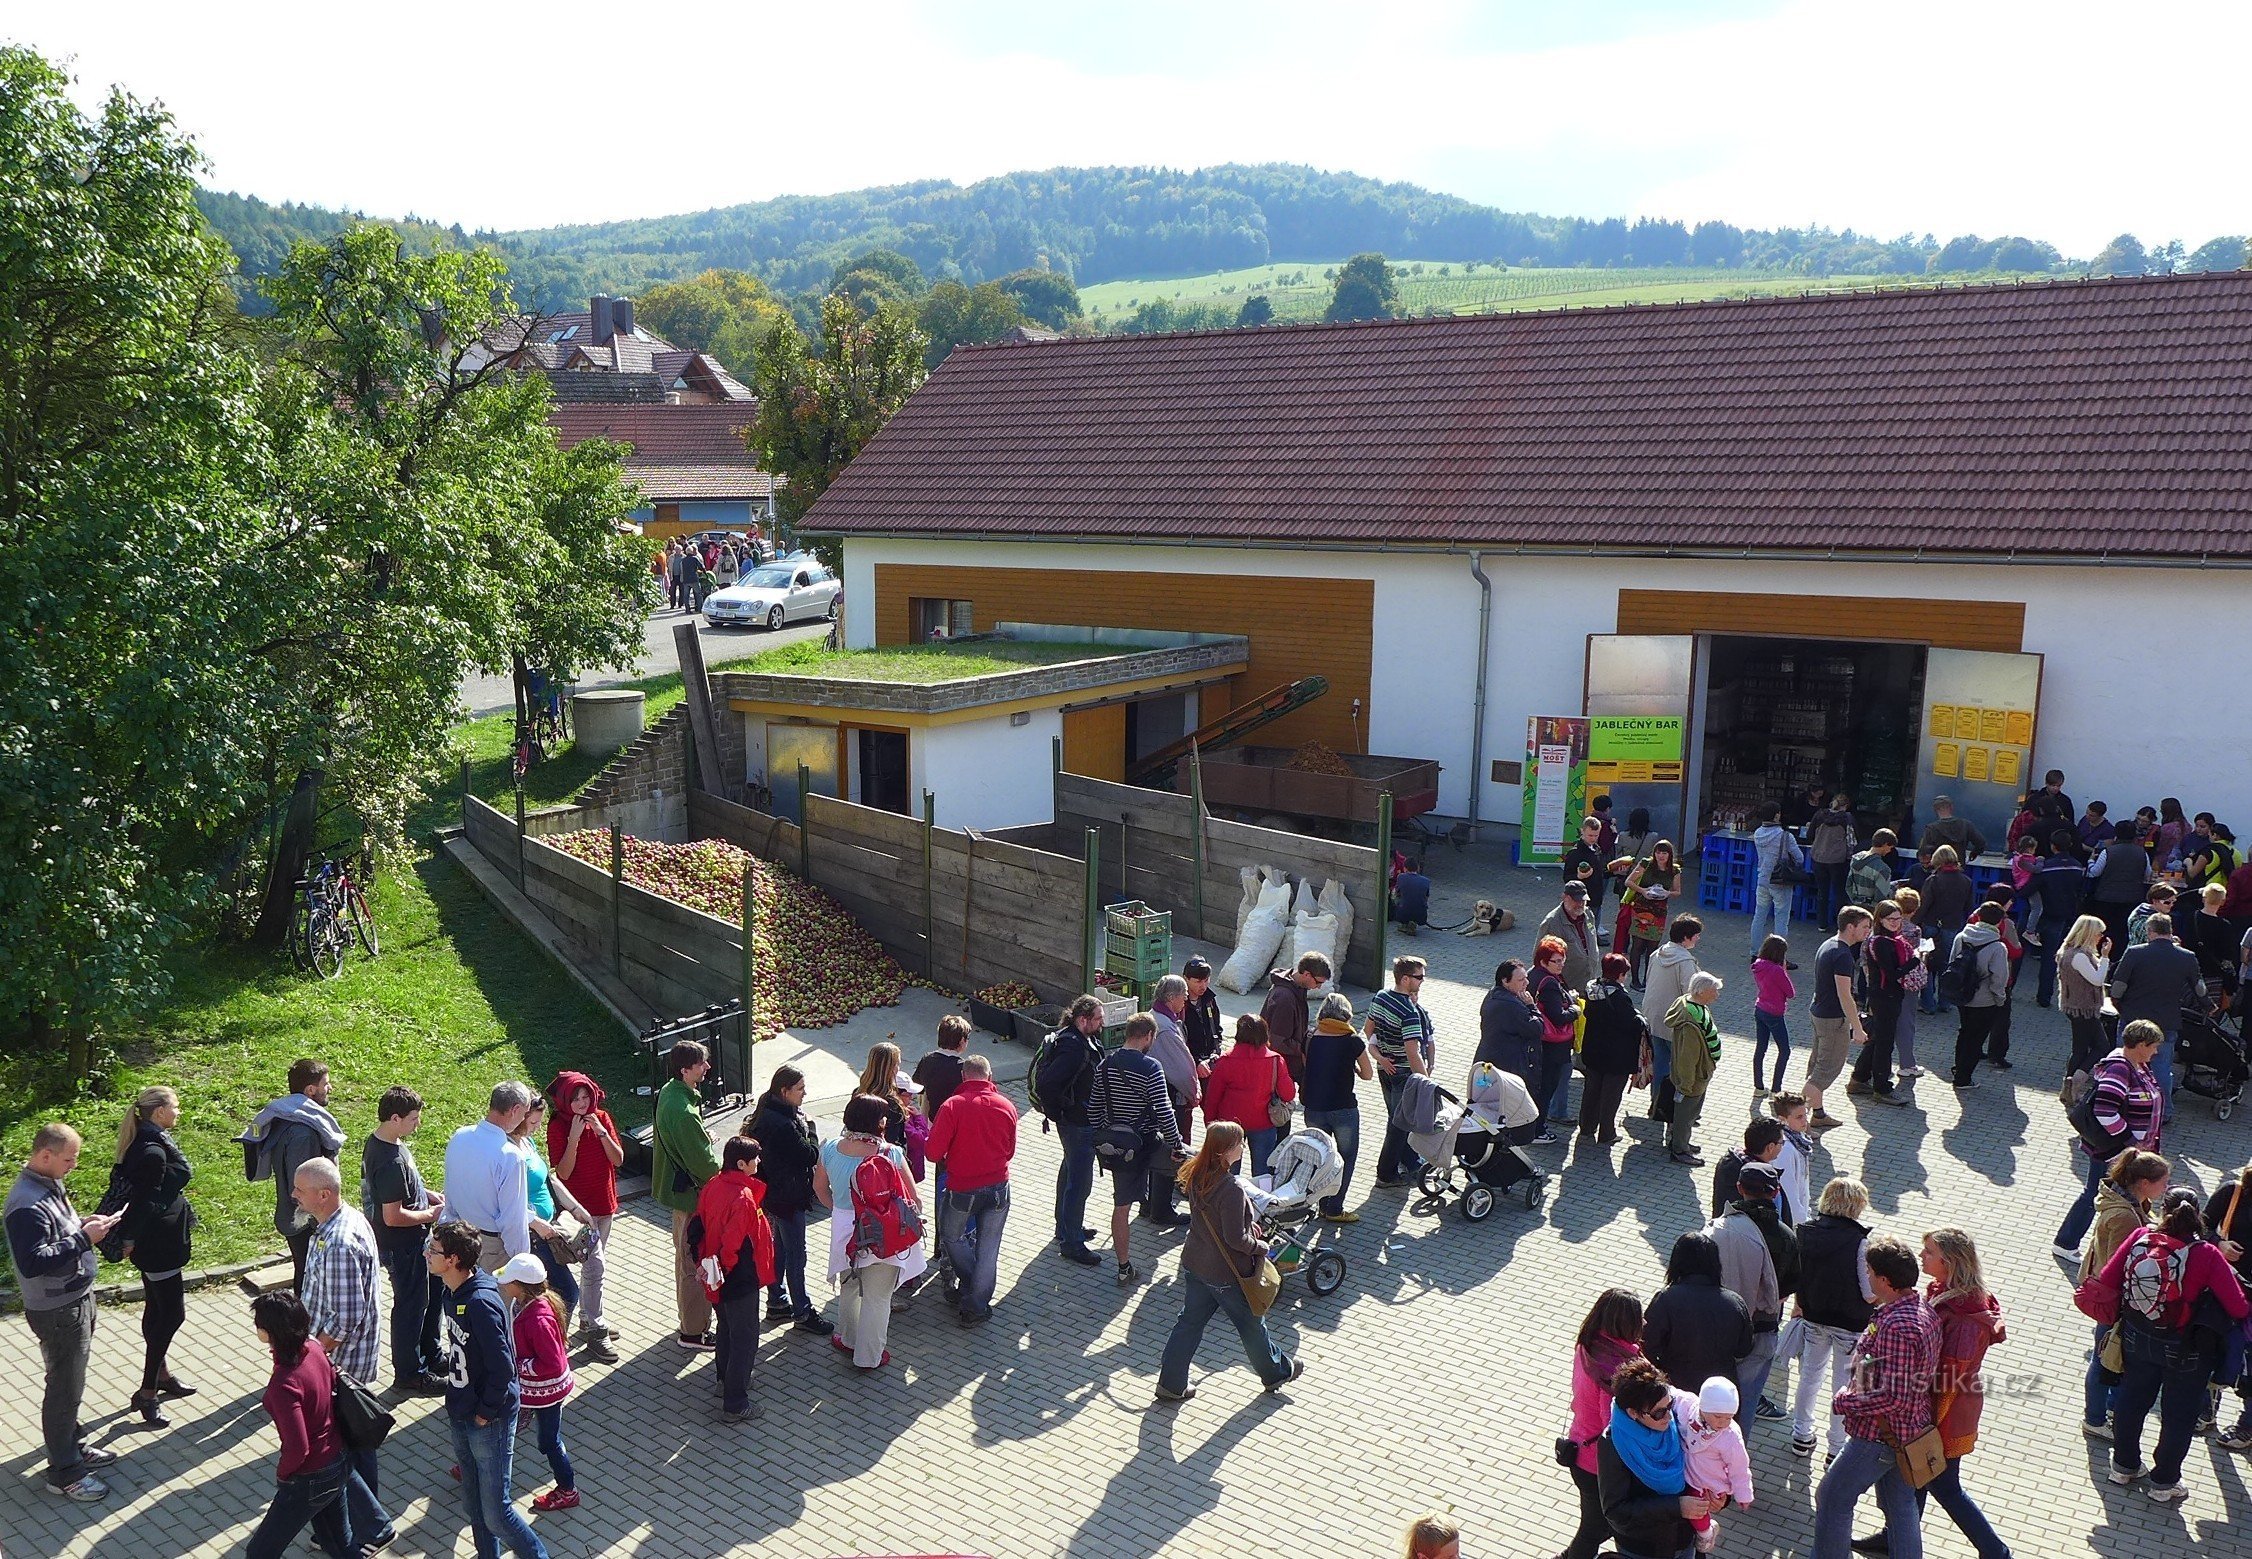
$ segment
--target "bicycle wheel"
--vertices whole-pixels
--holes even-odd
[[[342,973],[345,946],[350,935],[341,924],[333,905],[323,903],[312,910],[308,927],[308,950],[314,969],[323,979],[333,979]]]
[[[301,897],[294,908],[290,932],[286,940],[291,964],[294,969],[303,970],[310,965],[309,918],[309,904]]]
[[[370,959],[380,955],[379,932],[372,912],[359,886],[355,884],[347,890],[346,904],[352,931]]]

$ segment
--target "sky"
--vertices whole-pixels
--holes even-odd
[[[1870,235],[2027,234],[2085,258],[2122,230],[2154,243],[2252,231],[2242,184],[2241,64],[2252,44],[2252,5],[2193,0],[2150,10],[2082,0],[1872,10],[1823,0],[1425,0],[1397,7],[1339,0],[1135,0],[1098,6],[1059,0],[855,0],[849,7],[761,4],[397,3],[381,8],[242,0],[217,13],[173,0],[0,0],[0,37],[66,60],[89,107],[116,85],[167,106],[209,159],[206,184],[261,196],[501,230],[663,215],[767,198],[1064,165],[1291,161],[1424,185],[1513,211],[1852,228]]]

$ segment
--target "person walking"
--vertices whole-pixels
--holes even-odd
[[[807,1089],[803,1072],[786,1063],[777,1067],[748,1121],[746,1133],[760,1143],[760,1176],[767,1188],[763,1209],[775,1244],[776,1272],[768,1287],[765,1321],[768,1326],[792,1321],[798,1331],[829,1337],[835,1329],[811,1301],[806,1275],[809,1215],[815,1201],[814,1178],[821,1157],[818,1130],[802,1109]]]
[[[563,1404],[575,1387],[564,1338],[568,1321],[562,1301],[544,1283],[544,1269],[536,1256],[515,1256],[505,1263],[497,1279],[500,1292],[512,1311],[512,1335],[522,1410],[536,1425],[538,1445],[556,1479],[554,1487],[530,1501],[533,1509],[544,1514],[581,1505],[562,1427]],[[756,1287],[752,1291],[754,1336]]]
[[[1922,895],[1921,922],[1934,944],[1933,960],[1920,1003],[1923,1012],[1941,1012],[1946,1006],[1938,988],[1950,958],[1955,939],[1967,925],[1979,897],[1974,883],[1962,866],[1956,848],[1942,843],[1932,851],[1931,866],[1919,890]]]
[[[1294,1080],[1302,1077],[1307,1037],[1311,1030],[1311,1000],[1334,975],[1329,959],[1319,952],[1302,953],[1292,971],[1275,970],[1270,972],[1270,987],[1260,1014],[1267,1024],[1269,1045],[1283,1060]]]
[[[720,1170],[703,1122],[698,1090],[711,1065],[708,1050],[695,1040],[678,1040],[666,1052],[668,1078],[657,1097],[651,1148],[651,1195],[671,1215],[678,1347],[700,1351],[716,1347],[711,1306],[696,1270],[697,1263],[686,1231],[703,1185]]]
[[[1656,949],[1639,973],[1643,993],[1641,1008],[1651,1036],[1653,1060],[1652,1119],[1670,1120],[1674,1091],[1672,1079],[1672,1045],[1668,1014],[1676,1002],[1685,995],[1698,969],[1695,951],[1704,930],[1700,918],[1685,913],[1676,917],[1667,929],[1665,943]]]
[[[446,1410],[455,1462],[475,1548],[481,1559],[497,1555],[503,1543],[519,1559],[548,1559],[548,1550],[514,1506],[510,1483],[521,1397],[509,1318],[493,1274],[482,1269],[483,1234],[465,1222],[450,1218],[434,1226],[426,1251],[426,1262],[445,1287],[442,1345],[446,1362]]]
[[[1431,1074],[1435,1061],[1435,1028],[1419,997],[1428,976],[1425,959],[1407,954],[1393,959],[1391,988],[1372,997],[1363,1033],[1372,1046],[1384,1107],[1384,1131],[1374,1176],[1377,1187],[1388,1188],[1414,1184],[1423,1167],[1397,1117],[1408,1076]]]
[[[1059,1253],[1066,1261],[1085,1267],[1100,1266],[1100,1259],[1087,1247],[1095,1231],[1084,1223],[1094,1178],[1095,1152],[1093,1128],[1089,1125],[1088,1102],[1101,1049],[1102,1008],[1099,998],[1084,994],[1073,1001],[1063,1025],[1043,1042],[1033,1059],[1031,1101],[1058,1133],[1061,1156],[1056,1185],[1054,1220]]]
[[[1755,1340],[1750,1312],[1743,1300],[1722,1284],[1723,1265],[1720,1249],[1710,1233],[1699,1229],[1679,1236],[1671,1247],[1664,1284],[1646,1307],[1641,1350],[1671,1379],[1708,1379],[1718,1375],[1734,1379],[1740,1362],[1753,1350]]]
[[[508,1256],[529,1252],[531,1238],[527,1164],[516,1131],[532,1101],[531,1089],[521,1082],[504,1081],[490,1091],[485,1119],[455,1131],[449,1139],[444,1162],[449,1216],[470,1224],[483,1241],[478,1265],[487,1272],[497,1272]]]
[[[87,1444],[78,1420],[97,1311],[93,1290],[97,1261],[95,1247],[110,1236],[121,1214],[79,1216],[65,1183],[81,1156],[81,1138],[67,1123],[49,1122],[36,1129],[28,1158],[0,1209],[25,1317],[39,1344],[44,1371],[41,1424],[46,1456],[45,1488],[50,1492],[83,1503],[104,1499],[110,1490],[97,1471],[118,1461],[117,1453]]]
[[[1695,1551],[1697,1524],[1709,1518],[1712,1506],[1702,1496],[1686,1489],[1685,1447],[1676,1411],[1678,1392],[1651,1359],[1627,1359],[1613,1377],[1614,1400],[1608,1425],[1598,1444],[1597,1481],[1604,1514],[1622,1559],[1684,1559]]]
[[[1787,1018],[1788,1006],[1797,989],[1788,972],[1788,947],[1782,935],[1769,935],[1760,946],[1752,965],[1755,989],[1754,1012],[1755,1026],[1754,1097],[1783,1089],[1791,1048]],[[1775,1046],[1776,1056],[1772,1085],[1768,1081],[1764,1062],[1771,1042]]]
[[[1202,1079],[1206,1069],[1200,1065],[1189,1048],[1182,1026],[1188,1003],[1187,981],[1178,975],[1162,975],[1152,989],[1150,1015],[1156,1027],[1150,1052],[1164,1073],[1178,1131],[1184,1146],[1190,1139],[1195,1106],[1201,1096]],[[1168,1172],[1152,1187],[1153,1195],[1143,1208],[1141,1217],[1167,1228],[1179,1222],[1177,1209],[1178,1185]]]
[[[2158,1027],[2164,1037],[2151,1066],[2161,1089],[2164,1121],[2170,1122],[2173,1114],[2173,1052],[2179,1032],[2182,1011],[2204,1000],[2203,977],[2196,956],[2175,939],[2173,917],[2154,913],[2146,922],[2146,943],[2123,952],[2111,973],[2110,992],[2122,1028],[2137,1020],[2148,1020]]]
[[[1300,1094],[1306,1127],[1329,1134],[1343,1164],[1337,1192],[1320,1200],[1319,1213],[1325,1221],[1340,1224],[1357,1223],[1359,1214],[1345,1210],[1344,1201],[1357,1160],[1359,1125],[1356,1080],[1372,1079],[1376,1072],[1367,1042],[1357,1030],[1350,1000],[1339,991],[1325,995],[1309,1044],[1307,1072]]]
[[[1190,1207],[1190,1223],[1180,1268],[1183,1308],[1165,1343],[1155,1395],[1159,1403],[1184,1404],[1197,1394],[1187,1380],[1199,1344],[1214,1313],[1225,1313],[1235,1326],[1250,1363],[1269,1393],[1278,1391],[1303,1375],[1303,1360],[1286,1357],[1269,1336],[1261,1313],[1254,1310],[1242,1284],[1260,1273],[1267,1256],[1246,1191],[1236,1172],[1245,1152],[1244,1132],[1234,1120],[1211,1120],[1197,1151],[1176,1169]]]
[[[296,1169],[314,1156],[340,1160],[345,1138],[340,1126],[327,1107],[331,1091],[328,1065],[312,1057],[293,1061],[287,1077],[287,1093],[263,1106],[238,1140],[253,1148],[252,1180],[273,1179],[276,1198],[275,1227],[287,1244],[292,1260],[292,1286],[302,1292],[306,1252],[312,1237],[312,1226],[292,1197]]]
[[[1893,1053],[1902,1009],[1907,999],[1906,976],[1916,954],[1901,932],[1905,914],[1899,903],[1888,898],[1878,902],[1872,911],[1876,923],[1862,950],[1869,1004],[1867,1039],[1848,1079],[1848,1095],[1865,1095],[1885,1104],[1904,1107],[1908,1102],[1896,1089],[1893,1068]]]
[[[1799,1367],[1793,1410],[1792,1454],[1810,1459],[1816,1448],[1816,1409],[1826,1375],[1832,1398],[1848,1386],[1851,1354],[1875,1307],[1865,1256],[1872,1232],[1865,1222],[1869,1197],[1861,1181],[1839,1176],[1824,1185],[1816,1216],[1797,1225],[1801,1277],[1795,1304]],[[1824,1414],[1830,1459],[1846,1447],[1845,1419],[1832,1412]]]
[[[1778,1420],[1786,1416],[1782,1408],[1765,1397],[1765,1388],[1777,1356],[1783,1304],[1797,1295],[1801,1263],[1798,1238],[1777,1209],[1782,1173],[1772,1162],[1746,1162],[1737,1179],[1738,1196],[1707,1229],[1722,1254],[1723,1286],[1743,1299],[1752,1318],[1753,1346],[1730,1376],[1737,1385],[1742,1402],[1761,1419]]]
[[[963,1059],[961,1084],[937,1114],[927,1149],[941,1172],[940,1239],[961,1288],[956,1300],[959,1320],[965,1325],[978,1325],[990,1316],[1001,1244],[1010,1205],[1009,1166],[1016,1150],[1018,1117],[1014,1105],[994,1086],[990,1059],[978,1054]]]
[[[1962,966],[1956,980],[1961,994],[1951,1083],[1959,1091],[1975,1087],[1974,1071],[1982,1055],[1988,1052],[2000,1015],[2009,1000],[2010,962],[2001,927],[2004,917],[2001,905],[1990,901],[1979,905],[1969,926],[1958,937],[1949,959],[1950,968]]]
[[[1276,1102],[1286,1107],[1298,1097],[1297,1087],[1283,1058],[1272,1048],[1269,1028],[1264,1019],[1246,1014],[1238,1020],[1233,1044],[1213,1064],[1204,1088],[1203,1107],[1207,1130],[1221,1120],[1233,1121],[1244,1131],[1249,1149],[1252,1174],[1265,1173],[1267,1157],[1280,1136],[1272,1112]]]
[[[1986,1287],[1974,1242],[1965,1231],[1948,1226],[1925,1234],[1920,1255],[1921,1270],[1929,1280],[1926,1296],[1940,1326],[1940,1364],[1934,1391],[1934,1417],[1943,1439],[1947,1466],[1928,1486],[1917,1491],[1919,1511],[1927,1495],[1936,1500],[1982,1559],[2010,1559],[2010,1552],[1961,1482],[1961,1461],[1975,1449],[1985,1393],[1981,1370],[1986,1351],[2007,1339],[1999,1301]]]
[[[840,1291],[837,1329],[829,1341],[864,1373],[877,1370],[890,1362],[887,1338],[894,1293],[925,1273],[927,1262],[920,1237],[924,1210],[909,1173],[905,1150],[885,1140],[886,1100],[858,1093],[846,1103],[841,1137],[821,1144],[821,1159],[815,1170],[815,1195],[832,1212],[829,1275]],[[862,1172],[871,1160],[881,1160],[889,1167]]]
[[[1536,945],[1530,990],[1541,1027],[1540,1069],[1531,1092],[1542,1113],[1542,1135],[1535,1141],[1555,1141],[1551,1127],[1574,1123],[1569,1107],[1569,1085],[1583,1002],[1584,981],[1578,988],[1567,984],[1564,975],[1568,957],[1567,946],[1560,938],[1542,937]]]
[[[2158,1155],[2163,1132],[2164,1091],[2155,1071],[2155,1059],[2165,1045],[2165,1036],[2151,1020],[2139,1019],[2122,1026],[2119,1046],[2098,1062],[2089,1077],[2094,1093],[2092,1108],[2095,1124],[2106,1133],[2111,1146],[2100,1152],[2083,1140],[2074,1149],[2081,1164],[2084,1187],[2060,1226],[2053,1247],[2060,1260],[2078,1262],[2080,1243],[2094,1217],[2100,1190],[2120,1155],[2131,1148]]]
[[[394,1387],[409,1396],[442,1393],[443,1383],[437,1379],[442,1286],[429,1271],[424,1256],[429,1229],[443,1216],[444,1197],[426,1188],[408,1140],[421,1125],[423,1101],[414,1089],[393,1085],[378,1100],[378,1126],[362,1143],[361,1209],[373,1233],[379,1259],[393,1291],[389,1322]]]
[[[1818,918],[1832,923],[1849,901],[1846,892],[1850,863],[1856,848],[1855,827],[1851,798],[1841,793],[1812,815],[1806,826],[1809,859],[1814,878],[1812,889]]]
[[[1687,992],[1667,1011],[1665,1023],[1671,1037],[1673,1098],[1665,1142],[1673,1162],[1696,1167],[1704,1163],[1693,1139],[1710,1084],[1717,1074],[1721,1038],[1710,1005],[1724,987],[1719,977],[1700,971],[1691,978]]]
[[[292,1291],[261,1294],[251,1306],[253,1326],[274,1360],[262,1401],[280,1440],[275,1493],[246,1547],[247,1559],[282,1559],[299,1532],[310,1522],[317,1546],[332,1559],[353,1559],[367,1551],[375,1533],[356,1530],[352,1520],[354,1474],[336,1422],[333,1404],[333,1372],[304,1305]]]
[[[2116,1158],[2098,1191],[2085,1249],[2076,1259],[2082,1274],[2101,1274],[2118,1248],[2150,1223],[2170,1186],[2171,1167],[2163,1155],[2131,1148]],[[2094,1326],[2094,1342],[2084,1380],[2082,1433],[2090,1439],[2109,1440],[2113,1434],[2111,1419],[2122,1364],[2116,1324],[2100,1322]]]
[[[1806,872],[1806,857],[1795,837],[1782,824],[1782,806],[1772,803],[1763,809],[1761,822],[1753,834],[1755,861],[1755,896],[1749,942],[1757,957],[1770,936],[1788,937],[1798,877],[1778,882],[1774,874],[1785,865],[1796,875]]]
[[[1554,939],[1563,949],[1562,981],[1572,992],[1584,992],[1600,970],[1599,933],[1587,883],[1568,879],[1562,890],[1560,903],[1543,918],[1536,932],[1539,944]]]
[[[771,1188],[758,1176],[763,1152],[756,1138],[740,1134],[723,1144],[720,1170],[700,1188],[691,1231],[701,1281],[715,1308],[715,1356],[723,1423],[740,1423],[764,1416],[749,1390],[759,1348],[759,1292],[776,1279],[775,1240],[762,1206]]]
[[[1851,905],[1837,914],[1835,934],[1821,945],[1814,962],[1810,1008],[1813,1039],[1803,1091],[1812,1110],[1811,1123],[1816,1129],[1830,1129],[1843,1123],[1825,1109],[1825,1094],[1844,1070],[1851,1045],[1868,1041],[1853,986],[1862,944],[1868,940],[1876,923],[1868,911]]]
[[[1169,1173],[1189,1152],[1178,1131],[1163,1070],[1149,1053],[1157,1032],[1155,1019],[1145,1011],[1127,1019],[1121,1044],[1098,1063],[1089,1103],[1089,1119],[1096,1129],[1098,1157],[1113,1179],[1112,1237],[1118,1283],[1131,1284],[1140,1276],[1132,1261],[1129,1243],[1134,1204],[1152,1202],[1164,1193],[1153,1190],[1157,1176]],[[1269,1097],[1281,1100],[1285,1116],[1295,1091],[1280,1058],[1270,1056]],[[1247,1077],[1237,1091],[1249,1092]],[[1170,1215],[1160,1223],[1172,1225]]]
[[[587,1249],[580,1265],[578,1343],[597,1361],[614,1364],[618,1357],[610,1341],[620,1333],[609,1321],[606,1306],[607,1249],[618,1208],[617,1179],[625,1158],[622,1138],[605,1105],[605,1091],[586,1073],[559,1070],[546,1092],[553,1105],[547,1124],[547,1153],[554,1180],[578,1206],[587,1225]]]
[[[1633,994],[1625,988],[1632,967],[1623,954],[1607,953],[1601,958],[1599,978],[1591,985],[1585,1009],[1585,1028],[1580,1054],[1584,1072],[1578,1131],[1579,1143],[1608,1147],[1617,1141],[1619,1107],[1629,1081],[1639,1073],[1643,1053],[1648,1044],[1648,1029]]]
[[[2226,1327],[2217,1330],[2200,1320],[2200,1303],[2208,1294],[2227,1323],[2242,1324],[2252,1308],[2230,1262],[2231,1253],[2204,1238],[2204,1217],[2195,1191],[2179,1187],[2167,1192],[2155,1227],[2137,1231],[2116,1251],[2091,1286],[2108,1297],[2118,1316],[2123,1366],[2115,1403],[2109,1480],[2123,1487],[2148,1477],[2144,1493],[2159,1504],[2187,1498],[2181,1472],[2199,1420],[2212,1414],[2208,1385],[2221,1361]],[[2148,1467],[2141,1462],[2142,1430],[2154,1405],[2160,1417],[2159,1436]]]
[[[128,1195],[114,1232],[126,1258],[141,1276],[144,1296],[142,1318],[144,1357],[140,1386],[130,1399],[145,1424],[164,1428],[170,1421],[161,1408],[165,1398],[193,1395],[196,1388],[173,1375],[168,1364],[169,1347],[186,1320],[184,1270],[190,1262],[196,1215],[185,1193],[194,1172],[170,1133],[180,1117],[177,1096],[168,1086],[144,1088],[120,1124],[115,1178]]]
[[[1914,1492],[1898,1469],[1896,1447],[1908,1445],[1933,1428],[1931,1383],[1936,1379],[1940,1356],[1940,1325],[1917,1288],[1917,1254],[1899,1240],[1883,1237],[1870,1240],[1865,1256],[1875,1309],[1869,1327],[1855,1346],[1849,1366],[1850,1387],[1833,1395],[1832,1411],[1844,1420],[1847,1441],[1822,1478],[1816,1495],[1813,1559],[1850,1559],[1854,1506],[1873,1487],[1885,1512],[1894,1559],[1921,1559],[1922,1543]]]
[[[1612,1536],[1603,1508],[1598,1478],[1598,1443],[1609,1423],[1613,1401],[1612,1385],[1620,1367],[1640,1356],[1644,1318],[1641,1300],[1630,1290],[1611,1287],[1598,1296],[1578,1330],[1573,1355],[1570,1420],[1566,1437],[1570,1455],[1568,1469],[1579,1498],[1579,1524],[1571,1541],[1556,1559],[1594,1559]]]

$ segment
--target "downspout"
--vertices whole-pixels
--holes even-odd
[[[1482,553],[1474,548],[1470,554],[1470,570],[1481,591],[1478,624],[1478,639],[1467,825],[1469,840],[1477,841],[1480,822],[1480,800],[1484,775],[1483,742],[1485,723],[1492,586],[1481,565]]]

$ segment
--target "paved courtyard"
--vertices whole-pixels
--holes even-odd
[[[994,1320],[965,1333],[932,1294],[896,1318],[892,1369],[861,1379],[816,1339],[770,1331],[756,1375],[765,1420],[736,1428],[717,1423],[712,1358],[673,1346],[668,1239],[645,1200],[620,1222],[613,1265],[624,1362],[582,1366],[566,1424],[586,1504],[533,1522],[557,1555],[867,1555],[1388,1555],[1408,1514],[1436,1505],[1455,1512],[1475,1556],[1554,1554],[1574,1526],[1574,1491],[1548,1453],[1566,1418],[1571,1337],[1594,1292],[1612,1283],[1651,1293],[1674,1235],[1703,1221],[1709,1174],[1669,1165],[1640,1117],[1610,1153],[1532,1152],[1562,1177],[1538,1215],[1507,1199],[1483,1226],[1421,1213],[1368,1185],[1379,1102],[1369,1086],[1344,1288],[1323,1300],[1292,1280],[1270,1321],[1308,1371],[1286,1394],[1263,1396],[1224,1324],[1207,1335],[1192,1404],[1152,1409],[1157,1354],[1177,1311],[1175,1235],[1134,1234],[1146,1279],[1131,1289],[1059,1261],[1046,1243],[1057,1140],[1026,1121]],[[1879,1229],[1909,1237],[1949,1222],[1974,1231],[2010,1335],[1988,1362],[2000,1382],[1964,1480],[2019,1556],[2252,1555],[2252,1463],[2201,1441],[2188,1462],[2188,1503],[2166,1508],[2108,1484],[2075,1423],[2087,1331],[2048,1245],[2074,1187],[2054,1088],[2065,1046],[2063,1022],[2025,993],[2015,1017],[2015,1073],[1989,1074],[1965,1097],[1927,1078],[1906,1111],[1846,1101],[1846,1125],[1823,1138],[1814,1181],[1849,1172],[1870,1184]],[[238,1293],[207,1290],[194,1295],[175,1363],[203,1387],[162,1431],[139,1428],[123,1410],[138,1368],[137,1310],[104,1312],[85,1413],[98,1441],[124,1453],[106,1506],[73,1506],[39,1491],[36,1349],[20,1318],[0,1324],[11,1409],[0,1422],[0,1544],[10,1556],[236,1553],[269,1491],[276,1442],[257,1400],[266,1370]],[[1435,919],[1457,921],[1480,895],[1517,909],[1519,930],[1491,941],[1425,934],[1444,1074],[1460,1071],[1475,1045],[1477,1007],[1499,957],[1525,954],[1556,879],[1442,851]],[[470,1554],[437,1402],[411,1401],[382,1457],[383,1498],[400,1519],[399,1554]],[[1723,1517],[1722,1553],[1807,1554],[1814,1464],[1789,1456],[1787,1424],[1751,1427],[1758,1503]],[[1750,1112],[1750,994],[1743,916],[1712,915],[1700,959],[1730,982],[1720,1005],[1729,1048],[1701,1137],[1712,1158]],[[2169,1146],[2180,1180],[2207,1188],[2246,1158],[2243,1119],[2217,1124],[2207,1101],[2185,1095]],[[1930,1552],[1956,1559],[1971,1552],[1936,1508],[1925,1528]],[[527,1441],[517,1457],[520,1498],[546,1486],[546,1465]],[[1923,1026],[1926,1063],[1951,1044],[1952,1018]],[[1022,1048],[980,1036],[1008,1071],[1022,1072]],[[1810,967],[1809,928],[1794,939]]]

